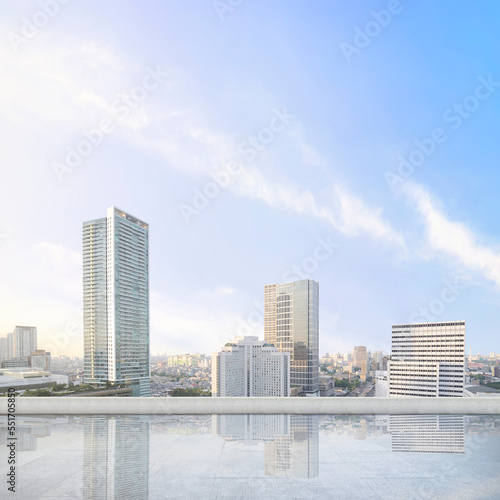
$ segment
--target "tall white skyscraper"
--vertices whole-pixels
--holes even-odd
[[[465,369],[465,321],[455,321],[451,322],[406,324],[402,325],[392,325],[392,350],[391,359],[388,363],[388,396],[462,397],[464,389]]]
[[[264,333],[266,341],[276,346],[279,352],[290,352],[290,382],[291,388],[297,388],[300,394],[306,396],[319,396],[319,355],[318,351],[319,331],[319,283],[310,279],[281,284],[265,285],[265,314]]]
[[[85,222],[83,226],[83,279],[84,311],[84,383],[103,385],[107,382],[130,385],[133,389],[133,396],[150,396],[149,301],[148,241],[149,229],[148,224],[113,206],[108,209],[106,217]]]
[[[30,356],[33,351],[37,350],[37,331],[36,327],[22,326],[16,326],[13,333],[13,357],[18,358]]]
[[[7,359],[10,359],[14,357],[14,333],[12,332],[7,334],[6,341],[6,347]]]
[[[257,337],[247,336],[235,343],[227,343],[220,352],[212,354],[212,396],[217,397],[289,397],[290,355],[286,352],[280,352],[273,346],[264,341],[259,341]]]
[[[1,362],[7,359],[7,339],[6,337],[2,337],[1,339],[0,337],[0,362]]]

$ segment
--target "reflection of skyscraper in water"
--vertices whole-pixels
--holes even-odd
[[[290,415],[290,432],[289,436],[279,437],[273,441],[265,443],[265,475],[278,476],[301,478],[316,478],[319,474],[319,416],[315,415]]]
[[[92,417],[85,418],[84,427],[84,468],[83,487],[85,500],[104,499],[134,500],[142,498],[148,498],[149,440],[149,416],[120,416],[120,418]]]
[[[35,417],[29,418],[21,417],[17,417],[15,430],[16,444],[16,451],[20,452],[25,451],[37,451],[37,439],[50,436],[50,423],[48,419]],[[0,446],[6,446],[8,438],[7,421],[7,417],[0,417]]]
[[[259,414],[253,415],[235,414],[229,415],[213,415],[212,420],[212,429],[213,433],[230,440],[235,440],[241,442],[247,443],[259,441],[273,440],[279,437],[290,435],[290,416],[278,414],[274,415]]]
[[[391,415],[389,418],[389,429],[392,439],[392,452],[421,453],[465,454],[465,440],[464,415]]]
[[[264,475],[304,478],[313,478],[319,475],[319,417],[314,415],[213,415],[212,420],[212,431],[228,440],[232,440],[248,444],[254,444],[258,442],[264,442]]]

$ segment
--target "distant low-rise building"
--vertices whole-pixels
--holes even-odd
[[[464,397],[500,397],[500,390],[485,386],[481,385],[477,385],[473,384],[475,385],[466,386],[464,390]]]
[[[5,368],[0,370],[0,393],[4,393],[11,387],[18,391],[32,389],[41,389],[49,387],[55,383],[60,384],[68,384],[68,377],[65,375],[53,374],[47,371],[35,370],[25,367],[13,367],[11,368]]]
[[[10,359],[4,360],[1,364],[2,369],[3,368],[20,368],[27,367],[29,366],[29,362],[27,358],[12,358]]]
[[[51,357],[50,352],[46,352],[45,350],[35,350],[28,358],[29,366],[35,369],[45,370],[50,371],[51,369]]]
[[[335,394],[335,388],[334,377],[332,376],[320,376],[319,381],[320,397],[333,397]]]

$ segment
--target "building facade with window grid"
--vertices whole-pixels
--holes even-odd
[[[319,353],[318,349],[319,337],[319,283],[313,280],[303,280],[281,284],[265,285],[264,318],[264,335],[266,341],[276,346],[279,352],[290,352],[290,386],[298,389],[300,394],[304,396],[319,396]]]
[[[450,322],[392,325],[392,350],[391,359],[388,363],[388,396],[463,397],[465,374],[465,321],[450,321]]]

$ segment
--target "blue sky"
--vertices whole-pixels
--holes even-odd
[[[500,225],[498,221],[498,141],[500,98],[498,3],[407,1],[319,2],[275,1],[117,2],[47,0],[43,2],[3,1],[0,9],[2,183],[0,193],[0,332],[9,333],[18,323],[38,326],[39,344],[57,354],[83,354],[81,306],[81,222],[104,216],[108,206],[115,205],[150,223],[151,353],[212,352],[239,333],[263,334],[261,306],[264,284],[284,281],[297,274],[320,282],[320,352],[342,352],[359,344],[389,352],[393,322],[466,320],[466,352],[500,352]],[[214,173],[227,181],[222,188],[214,186]],[[80,159],[68,158],[69,151],[82,151]],[[194,200],[206,191],[212,198]]]

